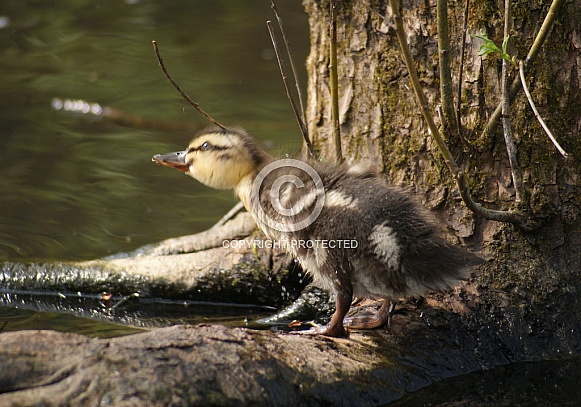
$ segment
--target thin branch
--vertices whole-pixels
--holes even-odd
[[[441,101],[444,119],[444,129],[451,131],[452,134],[458,134],[458,123],[456,119],[456,115],[454,109],[454,102],[452,86],[451,69],[451,50],[448,29],[448,21],[447,0],[437,0],[437,16],[438,38],[439,65],[440,81],[440,87]]]
[[[519,64],[519,69],[520,79],[522,83],[523,89],[526,95],[532,110],[533,110],[535,116],[544,130],[556,148],[565,159],[569,156],[559,144],[540,115],[535,105],[526,83],[524,68],[524,64],[521,60]]]
[[[120,299],[116,304],[109,308],[112,310],[114,310],[119,307],[126,302],[134,298],[139,298],[139,293],[133,293]]]
[[[565,0],[553,0],[543,23],[528,53],[524,63],[525,74],[527,73],[539,52],[542,46],[545,42],[561,7]],[[500,103],[491,116],[484,131],[483,137],[495,131],[502,113],[502,103]],[[512,101],[516,96],[520,90],[521,82],[519,78],[515,78],[510,87],[510,100]]]
[[[283,22],[278,13],[278,10],[274,0],[271,0],[271,7],[277,19],[278,25],[284,40],[287,53],[297,93],[301,112],[301,118],[304,124],[306,123],[305,114],[305,109],[303,103],[303,97],[299,83],[297,71],[294,62],[290,48],[290,43],[287,39],[283,25]],[[305,125],[305,128],[309,129]]]
[[[461,119],[462,86],[463,84],[463,73],[465,58],[465,52],[466,40],[468,28],[468,17],[470,2],[470,0],[466,0],[464,12],[462,41],[461,44],[460,59],[458,77],[457,105],[456,110],[456,118],[458,126],[458,133],[461,141],[465,146],[469,147],[469,144],[463,134]]]
[[[408,70],[413,89],[419,106],[423,116],[437,145],[441,152],[448,167],[452,173],[457,185],[462,198],[469,209],[483,218],[516,224],[523,224],[523,218],[515,212],[491,210],[483,207],[477,203],[471,198],[465,181],[464,174],[460,169],[454,160],[437,127],[428,106],[426,98],[423,92],[407,41],[399,8],[399,0],[389,0],[395,25],[396,32],[405,63]]]
[[[280,54],[280,50],[278,44],[271,21],[267,21],[267,26],[271,39],[281,74],[282,78],[286,91],[287,97],[291,104],[296,119],[298,123],[309,153],[311,157],[315,157],[314,149],[309,137],[305,124],[302,120],[295,102],[291,94],[288,79],[282,58]]]
[[[477,215],[483,218],[500,222],[510,223],[524,226],[524,219],[517,212],[496,210],[486,208],[473,200],[466,184],[464,172],[460,171],[455,177],[460,195],[462,199],[468,208]]]
[[[218,122],[214,119],[201,108],[199,104],[190,98],[179,86],[173,79],[169,74],[166,69],[160,54],[158,48],[156,41],[151,41],[159,64],[162,70],[166,77],[172,84],[185,100],[191,105],[200,113],[215,125],[225,130],[229,130],[227,128]]]
[[[330,58],[329,62],[330,80],[330,87],[332,103],[331,115],[333,131],[333,138],[335,146],[336,158],[337,163],[343,161],[341,141],[339,111],[338,82],[337,59],[337,36],[336,13],[336,1],[332,0],[330,3]]]
[[[540,51],[542,46],[548,37],[549,34],[557,17],[557,15],[561,7],[565,0],[553,0],[541,27],[527,55],[525,62],[525,68],[529,67]]]
[[[244,209],[244,207],[242,201],[240,201],[232,208],[219,220],[211,227],[213,228],[217,228],[222,226],[229,221],[242,210]]]
[[[432,135],[442,154],[447,165],[454,176],[460,171],[443,139],[440,134],[438,128],[428,107],[428,103],[420,83],[417,71],[414,64],[413,58],[408,46],[405,32],[403,27],[402,18],[399,9],[399,0],[390,0],[390,4],[392,11],[393,18],[395,23],[396,32],[405,63],[409,73],[410,79],[419,107]]]
[[[510,62],[504,58],[502,60],[501,83],[502,107],[502,118],[503,132],[512,176],[516,195],[515,199],[517,203],[522,202],[524,195],[524,190],[522,182],[522,174],[517,161],[517,150],[512,133],[510,115],[510,101],[508,85],[509,75],[509,66]],[[511,0],[505,0],[504,27],[504,35],[505,43],[508,39],[510,34]]]

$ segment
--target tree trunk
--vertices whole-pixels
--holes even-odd
[[[347,161],[367,160],[379,166],[394,185],[412,186],[422,201],[445,221],[459,242],[477,249],[489,261],[460,291],[445,300],[450,310],[462,314],[465,322],[481,339],[487,351],[502,352],[511,359],[535,358],[575,353],[581,351],[581,317],[578,311],[581,305],[581,220],[579,216],[581,204],[581,144],[578,140],[581,126],[580,86],[581,76],[581,3],[567,1],[561,8],[549,38],[527,76],[532,95],[543,117],[569,155],[567,161],[559,155],[535,119],[522,92],[513,100],[511,118],[527,195],[531,197],[521,209],[534,228],[526,231],[512,225],[476,218],[462,202],[452,176],[427,129],[415,100],[393,26],[392,14],[387,1],[337,1],[337,21],[340,121],[343,152]],[[469,148],[462,144],[457,136],[447,138],[448,145],[459,165],[466,173],[474,199],[490,209],[510,209],[515,207],[515,192],[501,126],[489,135],[483,131],[491,114],[500,102],[500,63],[497,57],[480,57],[477,52],[482,41],[472,36],[484,31],[499,47],[503,40],[503,1],[471,2],[462,86],[461,123]],[[310,134],[316,148],[328,159],[334,158],[329,83],[329,1],[303,0],[310,18],[311,52],[307,62],[309,92],[307,114]],[[404,0],[401,9],[406,34],[431,110],[435,113],[440,101],[438,45],[435,2]],[[550,7],[550,1],[514,0],[509,53],[523,61]],[[465,2],[447,2],[454,94],[457,88]],[[510,81],[519,73],[513,69]]]

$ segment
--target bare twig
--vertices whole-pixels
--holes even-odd
[[[282,19],[279,16],[277,7],[274,0],[271,0],[271,7],[275,15],[282,35],[284,40],[287,53],[294,80],[300,107],[301,113],[301,118],[307,130],[305,115],[305,110],[303,102],[303,97],[300,86],[297,72],[292,55],[290,48],[290,41],[288,41],[285,32]]]
[[[536,57],[547,38],[557,17],[557,13],[558,13],[562,5],[566,1],[562,0],[553,0],[541,27],[527,55],[525,62],[525,68],[529,67],[532,62]]]
[[[448,29],[448,23],[447,0],[437,0],[437,16],[438,38],[439,63],[440,83],[440,92],[444,121],[444,128],[454,134],[459,134],[458,125],[454,108],[454,102],[452,86],[451,69],[451,50]]]
[[[243,209],[244,207],[243,203],[240,201],[231,209],[219,220],[211,227],[213,228],[217,228],[222,226],[229,221]]]
[[[565,0],[553,0],[543,23],[529,51],[524,63],[525,74],[527,73],[539,52],[542,46],[545,42],[557,16],[557,14]],[[491,116],[484,131],[483,137],[495,131],[502,113],[502,103],[500,103]],[[515,78],[510,87],[510,100],[512,101],[516,96],[520,90],[521,82],[519,78]]]
[[[159,64],[162,70],[166,77],[172,84],[185,100],[191,105],[200,113],[215,125],[227,131],[227,128],[218,122],[214,119],[201,108],[199,104],[190,98],[179,86],[173,79],[169,74],[165,67],[158,48],[156,41],[151,41]]]
[[[466,184],[464,172],[460,171],[456,176],[456,180],[460,195],[463,201],[469,209],[477,215],[485,219],[514,224],[524,226],[524,219],[517,213],[510,211],[495,210],[483,207],[483,206],[473,200]]]
[[[441,152],[448,167],[452,173],[457,184],[461,196],[467,207],[475,213],[487,219],[494,220],[516,224],[523,224],[523,218],[518,213],[506,211],[497,211],[488,209],[483,207],[477,203],[471,198],[465,181],[464,174],[460,169],[453,158],[438,129],[435,123],[432,115],[428,107],[427,100],[423,92],[407,41],[399,8],[399,0],[389,0],[395,25],[396,32],[405,63],[408,70],[413,89],[419,106],[423,116],[437,145]]]
[[[278,44],[271,21],[267,21],[267,26],[271,39],[283,81],[286,91],[287,97],[291,104],[296,119],[298,123],[310,156],[315,157],[314,149],[309,137],[306,125],[301,119],[301,115],[299,112],[294,99],[291,94],[288,79]]]
[[[335,146],[336,158],[337,163],[343,161],[341,141],[339,112],[338,81],[337,58],[337,36],[336,13],[336,1],[332,0],[330,3],[330,58],[329,62],[330,80],[330,88],[332,103],[331,115],[333,130],[333,138]]]
[[[559,144],[549,129],[540,115],[535,105],[526,83],[524,68],[524,64],[521,60],[519,64],[519,69],[520,79],[522,83],[523,89],[526,95],[532,110],[533,110],[535,116],[544,130],[555,147],[564,158],[568,158],[568,154],[564,150]]]
[[[423,116],[437,145],[441,152],[448,167],[455,176],[460,170],[453,158],[448,148],[440,134],[437,126],[429,109],[427,100],[423,92],[410,50],[407,41],[405,32],[403,27],[402,18],[399,9],[399,0],[390,0],[390,4],[392,11],[393,18],[395,23],[396,32],[405,63],[409,73],[411,83],[419,106]]]
[[[111,310],[114,310],[123,304],[131,299],[135,298],[139,298],[139,293],[133,293],[120,299],[116,304],[111,307]]]
[[[509,66],[510,62],[504,58],[502,60],[501,83],[502,105],[502,116],[503,132],[513,181],[515,188],[516,202],[521,203],[524,196],[524,191],[522,181],[522,174],[517,161],[517,150],[512,133],[510,115],[510,101],[508,85],[509,75]],[[506,42],[509,38],[510,32],[511,0],[505,0],[504,27],[504,36]]]
[[[458,77],[457,105],[456,110],[456,118],[458,126],[458,133],[461,141],[465,146],[469,147],[469,143],[464,136],[462,128],[461,117],[462,90],[463,80],[463,73],[465,57],[465,52],[466,40],[468,24],[468,15],[470,3],[470,0],[466,0],[464,12],[463,27],[462,42],[461,44],[460,59]]]

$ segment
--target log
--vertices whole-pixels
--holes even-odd
[[[32,291],[95,294],[106,292],[124,296],[139,292],[140,298],[162,298],[167,299],[240,303],[271,306],[279,306],[289,297],[297,297],[304,286],[295,284],[297,280],[293,259],[285,253],[265,247],[255,247],[251,243],[262,238],[250,214],[241,213],[229,222],[197,234],[170,239],[140,248],[130,253],[123,253],[101,259],[80,262],[4,263],[0,265],[0,288],[4,291]],[[272,293],[280,293],[285,286],[287,298]],[[247,244],[236,245],[227,243],[247,241]]]
[[[49,331],[21,331],[0,334],[0,365],[11,367],[0,372],[0,406],[71,405],[159,406],[163,405],[280,406],[345,405],[369,406],[387,403],[430,383],[460,373],[479,369],[479,362],[462,350],[463,346],[443,346],[442,335],[417,322],[407,326],[401,324],[398,335],[383,332],[372,334],[352,333],[350,339],[335,339],[226,327],[218,325],[177,326],[111,339],[92,339],[74,334]],[[427,332],[431,342],[430,346],[411,347],[396,342],[406,336],[423,337]]]

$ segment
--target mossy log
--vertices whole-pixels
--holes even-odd
[[[276,306],[281,304],[284,297],[272,295],[288,285],[287,296],[296,296],[298,288],[293,289],[296,272],[292,273],[294,264],[291,258],[284,253],[254,244],[262,239],[249,213],[242,213],[224,225],[193,235],[170,239],[143,247],[131,253],[125,253],[97,260],[77,262],[51,262],[24,264],[18,263],[3,263],[0,269],[0,283],[3,289],[13,291],[45,291],[93,294],[105,292],[117,295],[128,295],[136,293],[145,298],[183,299],[203,301],[231,302]]]

